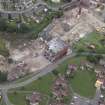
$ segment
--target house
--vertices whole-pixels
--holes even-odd
[[[105,67],[105,58],[101,59],[100,59],[99,63],[101,63],[99,64]]]
[[[32,6],[33,4],[32,0],[25,0],[23,1],[23,0],[19,2],[18,0],[15,4],[16,11],[17,9],[18,11],[26,9]]]
[[[41,94],[37,92],[33,92],[32,95],[28,96],[26,96],[26,100],[28,100],[30,105],[39,105],[41,100]]]
[[[59,76],[55,81],[53,85],[52,94],[53,92],[54,97],[56,97],[56,100],[62,100],[63,97],[68,96],[69,91],[68,84],[64,76]]]
[[[68,46],[64,41],[59,38],[55,38],[53,39],[47,43],[46,44],[46,48],[44,54],[44,55],[49,61],[54,62],[66,55],[68,51]]]
[[[101,79],[97,79],[96,83],[95,84],[96,89],[97,88],[101,88],[102,84],[103,84],[103,80]]]
[[[96,77],[98,78],[102,78],[102,80],[105,76],[105,70],[103,66],[97,66],[95,69]]]

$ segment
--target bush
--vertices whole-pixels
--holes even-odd
[[[56,76],[60,73],[56,70],[53,70],[52,73]]]
[[[6,19],[0,18],[0,29],[1,31],[5,31],[7,28],[7,23]]]
[[[4,55],[2,56],[7,57],[9,56],[9,52],[7,48],[6,47],[5,42],[0,36],[0,55]]]
[[[99,63],[99,60],[103,57],[99,55],[92,56],[94,55],[88,55],[87,58],[88,61],[92,63],[96,63],[95,64]]]
[[[18,32],[22,33],[26,33],[26,32],[30,31],[30,29],[29,25],[28,25],[24,23],[22,23],[20,27],[20,29],[18,29]]]

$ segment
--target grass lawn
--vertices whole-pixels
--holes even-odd
[[[73,88],[75,92],[79,93],[80,95],[88,97],[93,96],[94,96],[95,90],[94,85],[95,79],[95,75],[94,73],[90,73],[86,71],[78,71],[73,79],[70,79],[70,84]],[[48,96],[51,96],[51,93],[52,85],[56,77],[57,76],[52,73],[54,72],[52,72],[48,74],[31,83],[23,88],[19,88],[14,90],[15,91],[19,90],[20,91],[39,91],[39,92]],[[75,64],[80,65],[80,63],[84,61],[85,59],[86,61],[86,58],[81,56],[77,56],[75,57],[74,57],[65,61],[61,64],[60,64],[58,68],[56,69],[59,73],[64,74],[67,69],[67,65],[71,63],[71,64]],[[15,104],[16,105],[25,105],[26,103],[25,104],[25,100],[24,98],[25,94],[19,94],[15,95],[12,93],[8,94],[9,97],[11,102]],[[68,101],[68,97],[67,98],[66,96],[65,101]],[[71,98],[70,96],[69,99]],[[20,100],[22,101],[17,101]],[[44,105],[46,104],[41,104]],[[71,92],[70,94],[72,94]]]
[[[0,105],[6,105],[3,100],[4,99],[0,100]]]
[[[27,94],[19,93],[14,94],[16,93],[10,93],[12,94],[8,94],[10,101],[11,102],[15,105],[26,105],[27,103],[26,104],[26,99],[25,98]],[[15,98],[14,99],[14,97],[15,97]]]
[[[89,97],[90,98],[94,96],[95,94],[95,90],[96,90],[94,86],[96,80],[96,76],[94,72],[83,70],[85,71],[78,71],[74,77],[74,78],[70,80],[70,84],[75,92],[82,96]]]
[[[77,43],[74,45],[74,49],[79,52],[92,52],[93,51],[97,53],[105,53],[105,45],[101,43],[101,40],[104,39],[105,41],[105,36],[101,35],[102,34],[95,32],[93,32],[83,38]],[[91,44],[95,45],[96,48],[93,50],[88,48],[88,45],[92,45]]]
[[[85,70],[84,71],[78,70],[75,75],[74,78],[70,79],[70,84],[74,91],[81,95],[85,97],[93,97],[95,93],[96,90],[94,86],[96,80],[96,76],[94,72],[90,72]],[[81,63],[82,62],[86,60],[86,57],[81,56],[77,56],[77,57],[71,59],[70,62],[72,64],[77,64],[79,66]]]
[[[35,91],[35,90],[45,94],[50,95],[51,93],[51,86],[55,78],[55,76],[51,73],[47,75],[42,77],[28,85],[29,86],[25,86],[24,90],[27,91]],[[21,88],[18,90],[23,90]]]
[[[26,96],[30,95],[26,93],[22,93],[18,92],[20,93],[16,92],[18,93],[8,93],[8,94],[10,101],[11,102],[15,105],[27,105],[28,104],[26,100]],[[48,99],[45,95],[42,100],[42,103],[41,101],[39,105],[46,105]],[[14,97],[15,97],[15,98],[14,99]]]
[[[51,94],[51,86],[55,77],[52,73],[51,73],[47,75],[42,77],[28,85],[29,86],[25,86],[24,89],[20,88],[12,91],[16,91],[18,91],[16,90],[23,91],[38,91],[43,94],[50,96]],[[25,96],[28,95],[23,93],[22,95],[22,93],[14,94],[13,92],[12,93],[8,93],[8,96],[11,102],[15,105],[27,105],[25,98]],[[41,103],[40,105],[46,105],[46,104],[48,100],[46,96],[45,98]]]
[[[5,103],[1,103],[0,105],[7,105]]]

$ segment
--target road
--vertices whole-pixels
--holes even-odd
[[[74,104],[75,105],[89,105],[89,101],[90,102],[88,98],[82,97],[79,95],[75,93],[74,94],[72,101]],[[71,103],[70,105],[72,105]]]
[[[101,92],[101,91],[102,90],[98,89],[97,88],[95,96],[93,100],[91,102],[92,105],[99,105],[98,102],[100,98]]]
[[[89,99],[81,96],[75,93],[74,94],[74,98],[73,96],[72,102],[76,104],[73,105],[99,105],[98,102],[100,98],[101,92],[100,88],[99,90],[98,88],[96,91],[95,97],[93,99]],[[72,105],[71,103],[70,105]]]
[[[3,94],[3,98],[6,103],[6,105],[11,105],[8,99],[7,94],[6,92],[10,89],[17,88],[24,86],[25,86],[36,80],[40,77],[42,77],[42,76],[47,74],[57,68],[59,65],[60,64],[64,61],[69,58],[71,58],[77,55],[76,53],[72,53],[71,55],[66,56],[58,61],[59,62],[53,63],[44,68],[40,70],[40,72],[36,74],[32,77],[22,82],[18,83],[11,83],[3,85],[0,85],[0,89],[1,89]],[[91,53],[82,53],[78,55],[93,55],[91,56],[101,55],[105,56],[105,54],[101,54]],[[99,96],[98,92],[95,93],[97,93],[95,99],[94,97],[93,103],[96,102],[98,96]],[[94,103],[93,105],[95,105]]]
[[[7,94],[7,90],[3,89],[2,88],[2,92],[1,90],[3,101],[4,101],[6,105],[13,105],[9,100]]]
[[[36,80],[40,77],[42,77],[42,76],[47,74],[57,68],[59,65],[60,64],[65,60],[69,58],[73,58],[72,57],[77,55],[79,54],[77,53],[74,52],[70,55],[66,56],[58,61],[58,62],[50,64],[46,67],[42,69],[36,74],[34,76],[23,82],[17,83],[10,83],[2,85],[0,85],[0,89],[6,89],[7,90],[20,87],[27,85],[35,80]],[[79,53],[80,54],[78,55],[84,56],[85,56],[89,55],[94,56],[98,55],[105,56],[105,54],[101,54],[93,53],[83,52],[85,53]]]

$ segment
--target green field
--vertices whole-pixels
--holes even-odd
[[[10,101],[15,105],[26,105],[27,103],[26,104],[26,99],[25,98],[27,94],[17,93],[16,94],[14,93],[10,94],[8,94],[9,96]],[[16,99],[13,98],[14,96],[15,98]]]
[[[51,93],[51,86],[55,77],[52,73],[49,74],[40,78],[36,81],[33,82],[27,86],[24,87],[24,89],[20,88],[21,89],[14,90],[14,92],[10,93],[8,95],[11,102],[15,105],[27,105],[25,98],[25,96],[28,94],[21,93],[17,93],[16,95],[13,93],[18,90],[22,92],[23,91],[28,91],[26,92],[31,91],[38,91],[43,94],[44,94],[49,97],[50,97]],[[41,103],[40,105],[46,105],[46,104],[48,100],[48,98],[45,98]],[[17,101],[20,100],[22,101]]]
[[[105,36],[100,34],[101,33],[93,32],[83,38],[82,39],[81,38],[79,42],[74,45],[74,50],[78,52],[90,52],[101,53],[105,53],[105,44],[101,43],[101,40],[105,40]],[[90,49],[88,46],[91,45],[95,45],[95,49]]]
[[[95,73],[91,72],[84,70],[86,71],[78,71],[74,77],[74,78],[70,80],[70,84],[75,92],[82,96],[88,97],[91,98],[95,95],[95,90],[96,90],[94,86],[95,85],[96,77]]]
[[[51,86],[54,80],[55,76],[54,75],[50,73],[49,75],[44,76],[40,78],[36,81],[33,82],[27,86],[26,85],[24,90],[27,91],[35,91],[35,90],[45,94],[50,95],[51,91]],[[20,88],[20,90],[21,90],[21,89]]]
[[[81,71],[78,67],[78,71],[76,72],[74,77],[72,78],[70,78],[70,85],[74,91],[75,92],[81,95],[81,96],[88,97],[93,97],[95,93],[96,90],[94,86],[96,79],[96,74],[92,71],[86,71],[88,70]],[[70,60],[70,63],[73,64],[78,64],[76,65],[80,66],[81,62],[85,62],[86,61],[86,57],[80,56],[78,58],[78,56],[74,58],[71,59],[73,60]]]

